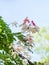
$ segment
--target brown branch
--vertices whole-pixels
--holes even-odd
[[[18,55],[23,59],[27,59],[27,60],[30,65],[34,65],[31,61],[26,58],[21,54]]]

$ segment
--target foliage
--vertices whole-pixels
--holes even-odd
[[[0,53],[0,60],[3,60],[4,65],[23,65],[23,64],[18,55],[16,55],[16,58],[13,57],[10,51],[12,49],[9,48],[11,44],[12,44],[15,39],[13,34],[11,30],[8,25],[4,22],[4,19],[3,21],[1,15],[0,18],[0,51],[3,51],[1,52]],[[12,63],[12,61],[13,61],[13,62]]]
[[[21,41],[25,43],[26,42],[25,37],[21,32],[17,32],[19,33],[13,33],[14,37],[15,36]]]
[[[44,27],[40,28],[40,31],[34,34],[34,39],[35,43],[38,43],[35,45],[38,45],[34,47],[34,51],[40,55],[41,57],[40,62],[43,63],[48,63],[49,61],[49,28],[47,27]]]
[[[34,62],[34,65],[45,65],[42,63],[38,62]]]
[[[14,37],[9,27],[4,21],[4,19],[3,21],[1,16],[0,19],[0,50],[3,49],[7,52],[8,52],[10,44],[14,41]]]

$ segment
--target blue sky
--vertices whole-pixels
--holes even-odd
[[[4,20],[8,23],[10,23],[16,20],[17,22],[21,23],[26,16],[29,16],[27,17],[31,20],[34,20],[35,21],[37,25],[42,26],[49,26],[49,0],[0,0],[0,16],[2,16]]]

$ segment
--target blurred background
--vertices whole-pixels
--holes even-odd
[[[20,24],[27,15],[30,20],[34,20],[38,26],[49,26],[49,0],[0,0],[0,16],[4,17],[3,18],[8,24],[16,20],[18,22],[18,24],[19,22]]]

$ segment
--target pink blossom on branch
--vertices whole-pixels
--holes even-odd
[[[36,26],[35,22],[32,20],[31,22],[33,26]]]
[[[31,23],[30,22],[28,18],[27,16],[24,20],[23,25],[27,23]]]

